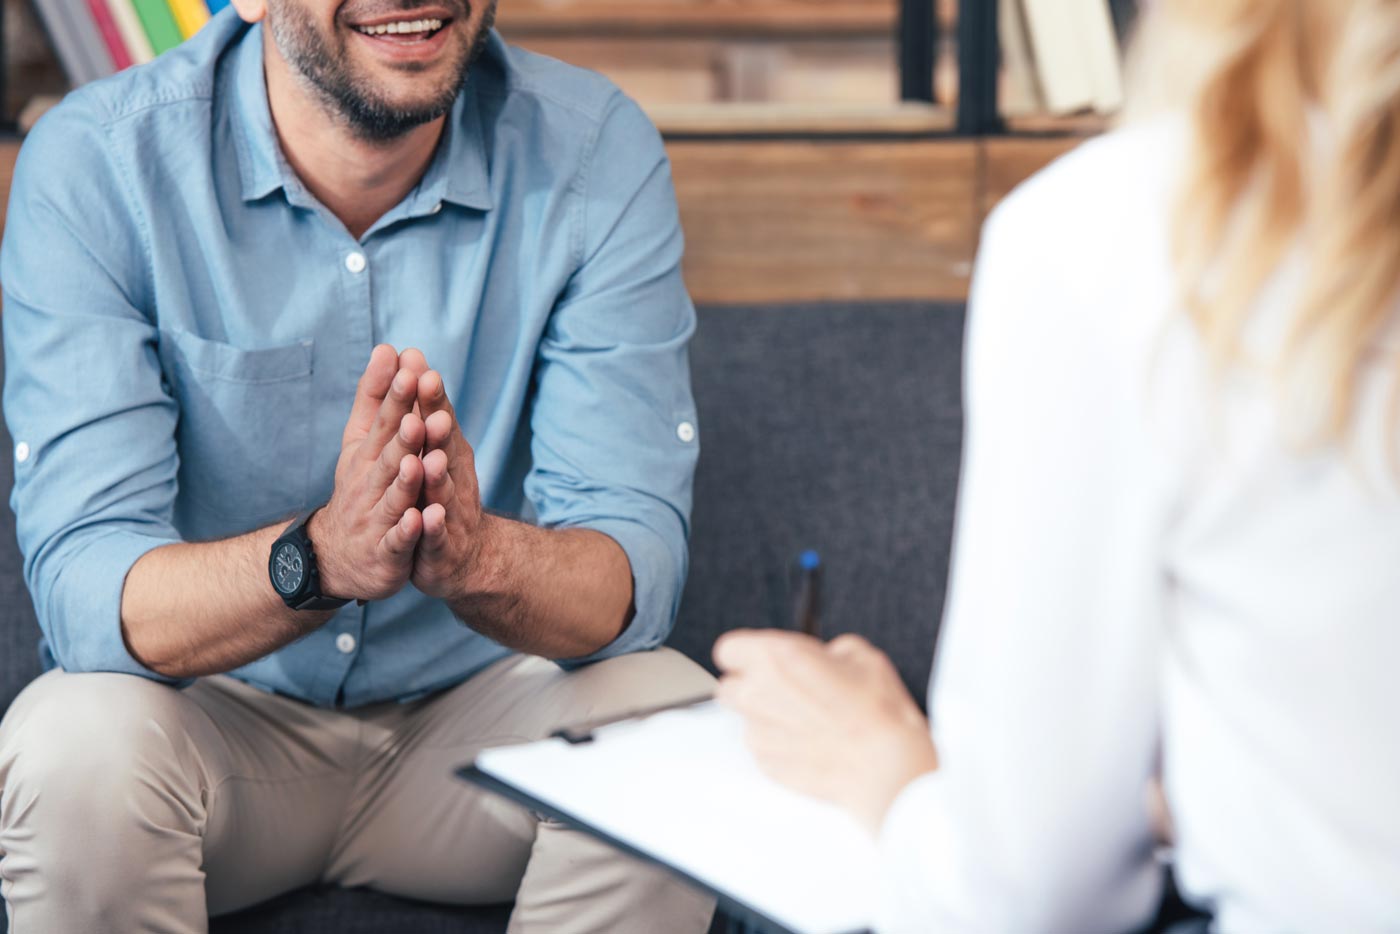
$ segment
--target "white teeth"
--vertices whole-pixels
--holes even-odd
[[[440,19],[429,19],[425,20],[403,21],[365,27],[356,27],[363,33],[370,35],[401,34],[412,34],[435,31],[442,28],[443,24]]]

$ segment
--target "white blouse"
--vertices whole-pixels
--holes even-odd
[[[951,587],[929,703],[942,768],[905,789],[881,832],[886,871],[879,932],[1124,932],[1149,921],[1162,891],[1145,798],[1150,778],[1160,770],[1177,830],[1177,874],[1187,897],[1214,910],[1219,931],[1400,931],[1400,471],[1388,467],[1385,443],[1400,434],[1388,397],[1392,374],[1378,362],[1365,374],[1354,445],[1306,452],[1288,441],[1272,383],[1263,374],[1239,373],[1212,385],[1193,331],[1176,305],[1167,243],[1173,187],[1185,137],[1180,124],[1168,122],[1114,133],[1086,144],[1025,184],[997,209],[986,227],[971,298],[967,355],[967,436]],[[1266,353],[1297,298],[1306,244],[1260,298],[1247,341]]]

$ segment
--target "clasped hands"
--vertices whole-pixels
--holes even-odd
[[[312,517],[308,532],[315,546],[322,591],[328,595],[368,601],[386,599],[410,582],[426,595],[447,599],[470,590],[489,567],[492,519],[482,508],[473,451],[463,435],[440,374],[430,369],[422,352],[412,348],[399,355],[392,346],[377,345],[360,380],[344,434],[330,501]]]

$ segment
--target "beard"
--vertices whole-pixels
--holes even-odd
[[[389,101],[376,88],[372,80],[355,69],[341,36],[323,36],[308,11],[296,0],[283,0],[268,4],[268,23],[275,45],[303,84],[317,96],[329,112],[346,124],[355,136],[367,142],[385,143],[400,137],[412,129],[448,113],[466,82],[471,67],[485,50],[495,18],[497,0],[489,0],[481,24],[468,45],[459,43],[447,77],[414,102]],[[458,11],[448,29],[466,21],[471,11],[464,0],[455,0]],[[415,0],[401,0],[406,7]]]

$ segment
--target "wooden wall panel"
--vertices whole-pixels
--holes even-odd
[[[506,0],[499,8],[498,23],[503,34],[511,38],[542,34],[591,35],[764,35],[891,36],[898,20],[898,0]]]
[[[650,112],[661,106],[731,102],[807,103],[837,107],[848,104],[893,105],[899,98],[897,50],[891,38],[760,40],[669,36],[636,38],[545,35],[521,39],[519,44],[532,51],[603,73]]]
[[[907,299],[965,294],[978,217],[976,142],[950,141],[896,143],[815,143],[811,142],[673,143],[670,149],[687,242],[686,279],[697,303],[751,303],[866,299]]]
[[[978,234],[986,213],[1017,184],[1083,140],[1074,137],[862,143],[832,142],[671,142],[670,149],[687,241],[686,277],[696,302],[717,304],[835,300],[964,299]],[[0,228],[1,232],[18,142],[0,142]]]
[[[1027,138],[1010,137],[985,139],[982,143],[985,167],[985,175],[982,181],[980,195],[981,222],[996,204],[1024,180],[1085,141],[1083,136]]]
[[[9,195],[15,162],[18,154],[20,144],[16,141],[0,142],[0,233],[3,233],[5,217],[8,205]]]

